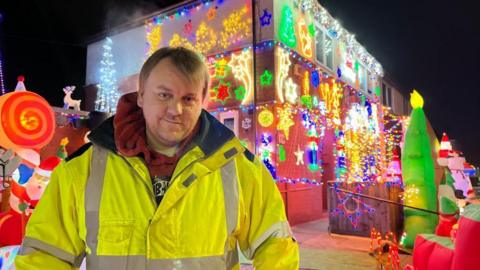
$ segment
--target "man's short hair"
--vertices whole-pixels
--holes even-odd
[[[203,98],[205,98],[208,90],[210,77],[207,66],[203,58],[199,53],[183,47],[162,47],[156,51],[146,60],[141,69],[139,76],[139,91],[144,91],[145,82],[152,71],[159,62],[164,59],[169,58],[174,66],[178,69],[191,84],[195,85],[202,84],[203,86],[202,92]]]

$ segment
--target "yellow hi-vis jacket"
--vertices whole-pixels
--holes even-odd
[[[93,145],[86,145],[53,171],[49,185],[27,225],[26,236],[15,262],[17,270],[48,269],[77,269],[86,255],[88,270],[104,269],[111,270],[134,269],[190,269],[194,270],[239,269],[238,246],[247,258],[252,259],[256,270],[298,269],[299,261],[298,246],[292,235],[285,214],[282,198],[270,174],[261,161],[242,147],[238,138],[211,115],[203,111],[200,118],[200,131],[194,138],[192,144],[177,164],[168,189],[160,205],[156,206],[150,174],[142,158],[136,157],[126,157],[117,153],[114,144],[112,119],[108,120],[90,134]]]

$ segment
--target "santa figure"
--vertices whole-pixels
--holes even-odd
[[[437,161],[439,165],[444,167],[448,166],[448,158],[452,149],[452,147],[448,137],[445,132],[444,132],[441,140],[439,154],[437,160]]]
[[[20,179],[15,179],[11,183],[11,194],[9,200],[10,209],[6,212],[0,214],[0,247],[11,245],[19,245],[21,244],[24,233],[25,226],[44,191],[48,183],[52,171],[62,160],[58,157],[50,157],[40,163],[39,167],[35,169],[33,174],[27,182],[23,186],[17,182]]]

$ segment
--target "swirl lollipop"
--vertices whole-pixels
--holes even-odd
[[[29,91],[16,91],[0,96],[0,113],[1,117],[0,128],[0,146],[13,149],[26,148],[40,149],[49,143],[53,137],[55,129],[55,122],[54,113],[50,105],[44,98],[37,94]]]

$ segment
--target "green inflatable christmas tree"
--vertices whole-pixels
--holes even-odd
[[[423,97],[414,89],[410,101],[413,109],[411,115],[410,123],[405,136],[405,141],[402,158],[402,172],[405,190],[404,203],[411,206],[432,211],[437,211],[437,190],[434,179],[434,161],[432,157],[430,143],[427,131],[427,125],[425,115],[423,109]],[[402,246],[409,248],[413,247],[416,235],[422,233],[434,233],[438,220],[438,216],[432,213],[405,207],[404,210],[404,233],[400,242]]]

